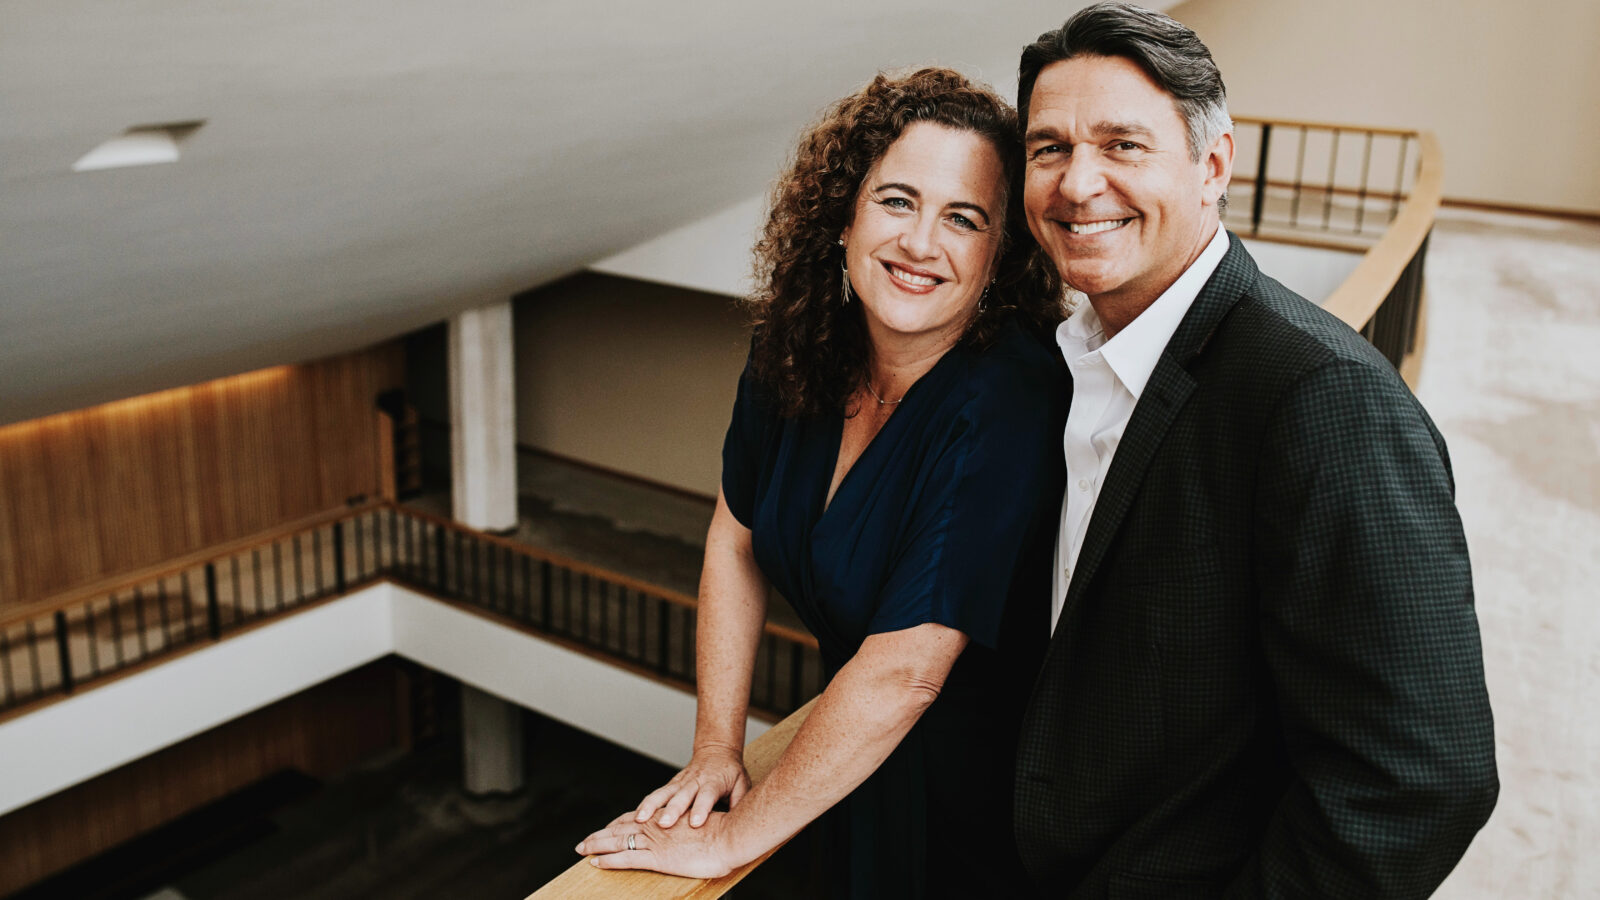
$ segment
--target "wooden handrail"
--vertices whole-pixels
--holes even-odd
[[[176,575],[208,562],[271,543],[297,534],[309,532],[325,525],[387,506],[382,500],[377,500],[354,506],[347,506],[313,514],[261,532],[231,541],[214,545],[141,569],[112,576],[60,592],[41,599],[0,610],[0,627],[70,609],[86,601]]]
[[[1442,198],[1443,163],[1440,147],[1431,131],[1414,132],[1418,142],[1420,159],[1417,178],[1410,194],[1380,240],[1366,252],[1361,262],[1324,303],[1323,307],[1353,328],[1360,330],[1366,325],[1393,288],[1430,232]]]
[[[1309,120],[1252,117],[1248,116],[1232,116],[1234,124],[1269,125],[1276,127],[1302,128],[1324,130],[1334,130],[1353,133],[1369,133],[1400,137],[1411,137],[1419,133],[1414,129]]]
[[[720,897],[774,853],[775,849],[721,878],[704,880],[679,877],[644,871],[598,869],[583,858],[531,895],[527,900],[615,900],[626,897],[630,900],[709,900]],[[759,783],[767,777],[814,705],[813,699],[750,743],[745,750],[745,763],[753,782]]]

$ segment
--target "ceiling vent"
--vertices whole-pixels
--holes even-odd
[[[100,144],[75,162],[72,167],[73,171],[80,172],[175,162],[180,158],[179,145],[205,124],[205,119],[171,123],[136,126],[128,129],[124,134]]]

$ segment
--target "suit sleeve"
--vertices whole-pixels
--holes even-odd
[[[1491,812],[1498,792],[1492,726],[1466,546],[1442,440],[1399,379],[1369,363],[1339,360],[1312,371],[1290,389],[1268,426],[1260,458],[1254,530],[1260,637],[1296,779],[1273,813],[1257,851],[1228,892],[1230,897],[1427,897],[1450,871]]]

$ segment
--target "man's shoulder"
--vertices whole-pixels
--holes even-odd
[[[1253,272],[1232,311],[1218,329],[1226,352],[1247,356],[1251,366],[1258,374],[1273,372],[1293,376],[1338,363],[1371,368],[1384,377],[1399,377],[1390,363],[1367,340],[1335,316],[1252,266]]]

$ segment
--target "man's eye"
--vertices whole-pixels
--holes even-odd
[[[1121,151],[1134,151],[1140,149],[1139,145],[1130,141],[1120,141],[1115,144],[1115,149]]]
[[[1064,152],[1064,148],[1060,145],[1056,144],[1041,146],[1032,153],[1033,159],[1039,159],[1048,156]]]

